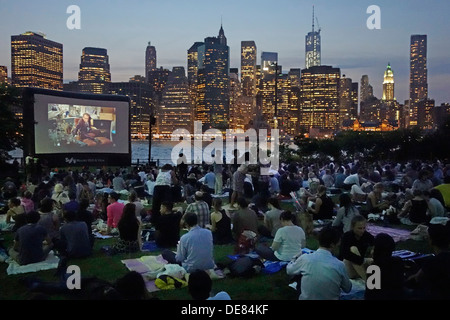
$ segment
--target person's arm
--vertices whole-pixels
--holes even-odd
[[[303,263],[302,255],[298,255],[294,257],[293,257],[290,262],[286,265],[286,271],[287,275],[292,276],[301,274],[302,267]]]
[[[317,198],[315,204],[314,208],[309,208],[310,211],[314,214],[318,214],[320,210],[320,208],[322,204],[322,200],[319,198]]]
[[[171,169],[171,174],[172,182],[174,185],[178,185],[179,182],[174,171],[172,170]]]
[[[139,223],[137,237],[139,248],[140,249],[142,249],[142,224],[138,219],[138,225]]]
[[[282,242],[274,241],[273,240],[271,247],[271,248],[274,252],[277,251],[278,251],[279,247],[280,249],[281,243]]]
[[[352,251],[351,253],[351,247],[355,245],[352,242],[352,238],[354,237],[349,234],[342,236],[341,252],[342,250],[342,258],[347,260],[358,265],[362,265],[364,262],[364,257],[361,256],[353,253]],[[348,231],[351,232],[353,231]]]
[[[332,225],[333,227],[337,227],[341,226],[343,218],[345,208],[344,207],[341,208],[344,208],[343,210],[339,209],[334,220],[333,219]]]

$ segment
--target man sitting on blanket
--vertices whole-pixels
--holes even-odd
[[[19,228],[15,234],[14,245],[9,250],[9,256],[21,265],[25,265],[40,262],[45,260],[53,246],[52,242],[45,228],[37,224],[40,218],[40,214],[34,210],[26,214],[26,220],[27,224]]]

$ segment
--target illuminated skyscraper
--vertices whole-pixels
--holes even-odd
[[[386,70],[384,74],[383,89],[383,93],[382,100],[387,102],[396,100],[395,99],[394,92],[394,74],[389,62]]]
[[[169,77],[162,94],[162,99],[157,116],[158,133],[163,136],[170,138],[174,130],[179,129],[186,129],[192,133],[192,116],[191,107],[189,99],[189,91],[188,80],[185,73],[185,68],[181,66],[178,67],[173,67],[172,71]]]
[[[229,49],[222,25],[218,37],[205,37],[204,44],[198,47],[198,59],[199,63],[198,70],[198,93],[198,102],[195,119],[203,122],[204,129],[213,128],[224,130],[228,128],[229,120]]]
[[[307,34],[305,40],[305,69],[309,68],[313,66],[321,66],[321,45],[320,30],[321,32],[320,26],[318,31],[315,31],[315,27],[314,6],[313,8],[312,27],[312,31]]]
[[[11,72],[12,84],[18,87],[35,87],[56,90],[63,90],[63,45],[59,43],[46,39],[45,35],[29,31],[19,35],[15,35],[11,36]]]
[[[242,92],[244,96],[250,97],[254,97],[256,93],[256,77],[257,49],[254,41],[241,41],[241,76]]]
[[[7,68],[6,66],[0,66],[0,84],[2,83],[6,83],[8,79]]]
[[[269,74],[275,74],[275,67],[277,66],[278,62],[278,53],[274,52],[262,52],[261,57],[261,67],[263,75],[263,76]]]
[[[149,72],[157,69],[157,61],[156,50],[154,46],[151,46],[151,45],[150,41],[146,49],[145,60],[145,79],[146,77],[148,83]]]
[[[189,92],[190,100],[192,115],[192,119],[195,119],[195,113],[197,109],[197,102],[198,96],[197,92],[198,86],[198,81],[197,83],[199,61],[198,60],[198,48],[205,44],[202,42],[196,42],[187,50],[187,76],[189,88]]]
[[[98,94],[103,94],[108,92],[108,85],[111,81],[111,77],[109,59],[106,49],[100,48],[87,47],[83,49],[81,59],[80,68],[78,76],[78,87],[80,92],[86,92]]]
[[[153,88],[147,83],[143,81],[143,77],[136,76],[131,78],[129,82],[110,82],[108,85],[108,92],[106,93],[112,94],[125,95],[129,97],[131,101],[130,112],[130,134],[133,139],[138,139],[147,138],[149,133],[149,128],[150,114],[154,111],[153,92]]]
[[[428,98],[427,61],[427,35],[411,35],[410,52],[410,125],[418,125],[418,113],[419,101]]]
[[[314,128],[335,130],[339,124],[339,95],[340,69],[329,66],[321,65],[302,70],[301,81],[300,108],[300,126],[307,130]]]

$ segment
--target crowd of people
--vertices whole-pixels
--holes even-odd
[[[112,247],[112,253],[139,252],[142,248],[144,226],[150,225],[154,230],[152,236],[167,262],[181,265],[189,272],[216,268],[213,256],[214,245],[240,244],[250,232],[257,240],[250,247],[264,260],[288,263],[286,271],[289,276],[298,276],[299,299],[338,299],[340,291],[347,292],[351,289],[350,279],[367,279],[367,267],[376,263],[389,265],[392,261],[387,259],[395,248],[386,236],[374,237],[365,229],[369,220],[382,220],[389,224],[424,225],[430,230],[430,239],[437,225],[444,225],[445,236],[437,234],[432,246],[437,253],[434,257],[444,264],[449,263],[448,244],[443,238],[449,237],[448,224],[450,204],[450,165],[439,162],[410,161],[406,163],[379,162],[369,163],[360,160],[347,162],[281,163],[280,168],[269,170],[269,175],[261,175],[260,166],[246,163],[201,165],[166,164],[159,168],[148,165],[126,168],[108,169],[104,168],[76,170],[54,169],[35,176],[27,176],[26,182],[6,179],[1,192],[5,219],[1,229],[14,232],[14,245],[8,252],[20,265],[44,260],[51,249],[64,258],[91,257],[94,245],[93,228],[101,220],[106,226],[102,234],[117,235],[117,240]],[[309,233],[299,217],[299,213],[311,217],[311,222],[323,228],[317,235],[319,249],[313,254],[302,254]],[[438,270],[443,277],[449,277],[448,271],[437,266],[437,262],[402,282],[422,283],[425,279],[434,282],[422,274]],[[320,275],[329,273],[336,269],[335,278]],[[369,293],[366,299],[383,297]],[[448,294],[441,286],[439,294]],[[331,286],[318,293],[327,283]],[[386,297],[394,293],[386,291]]]

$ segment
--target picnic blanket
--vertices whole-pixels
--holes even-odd
[[[408,240],[410,237],[410,230],[398,229],[387,227],[379,226],[374,224],[368,223],[366,229],[366,230],[374,236],[375,236],[380,233],[384,233],[388,234],[393,238],[395,242],[404,241]]]
[[[160,255],[155,256],[151,255],[147,256],[143,256],[139,258],[121,260],[121,261],[129,271],[135,271],[139,273],[143,276],[148,291],[152,292],[160,290],[155,284],[155,280],[162,275],[169,275],[181,279],[188,279],[189,275],[184,268],[176,264],[170,264]],[[211,270],[207,270],[212,280],[217,279],[224,278],[225,276],[221,270],[209,269]]]
[[[7,272],[8,275],[35,272],[43,270],[56,269],[59,263],[59,258],[55,255],[53,251],[50,251],[48,255],[47,259],[41,262],[24,265],[19,265],[14,259],[9,258],[4,262],[8,263]]]

